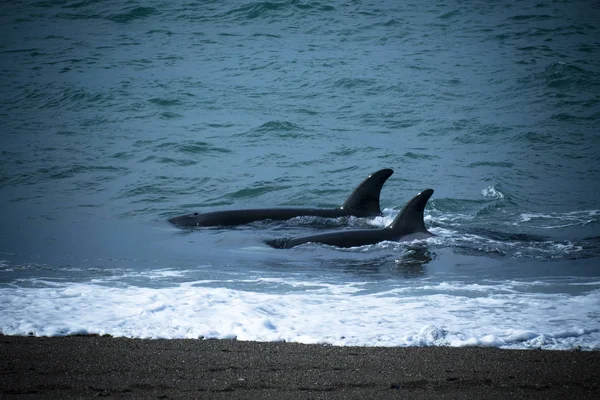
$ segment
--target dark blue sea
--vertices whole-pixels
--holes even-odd
[[[215,338],[370,346],[483,346],[530,349],[600,349],[600,3],[587,1],[255,1],[25,1],[2,1],[0,11],[0,334],[54,336],[89,334],[152,338]],[[384,217],[296,218],[286,221],[263,221],[232,227],[184,229],[169,224],[168,218],[192,212],[283,206],[339,207],[362,180],[382,167],[395,170],[380,193]],[[411,197],[428,187],[435,191],[425,210],[425,225],[437,237],[407,242],[388,242],[345,249],[312,243],[289,249],[272,249],[264,241],[338,230],[374,229],[388,225]]]

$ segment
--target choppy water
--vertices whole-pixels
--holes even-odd
[[[56,335],[94,333],[143,337],[208,337],[366,345],[435,345],[597,349],[600,345],[600,146],[598,126],[600,119],[600,5],[588,1],[477,2],[143,1],[13,1],[0,4],[0,217],[0,332],[7,334]],[[381,192],[385,216],[376,220],[300,218],[285,222],[261,222],[229,229],[181,230],[167,224],[166,218],[193,211],[274,206],[340,206],[355,186],[370,173],[386,167],[396,170]],[[414,243],[388,243],[345,250],[312,244],[289,250],[270,249],[262,240],[330,230],[385,226],[411,196],[428,187],[436,190],[426,209],[426,225],[439,237]]]

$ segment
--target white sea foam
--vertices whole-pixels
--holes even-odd
[[[582,295],[524,293],[510,290],[510,282],[503,285],[447,283],[369,294],[357,294],[360,285],[322,285],[320,290],[280,294],[259,293],[229,289],[197,286],[194,282],[168,288],[114,287],[92,284],[66,284],[40,288],[0,288],[0,329],[2,333],[12,335],[58,336],[76,334],[109,334],[115,336],[151,338],[233,338],[257,341],[283,341],[340,345],[381,346],[484,346],[518,348],[568,349],[573,348],[600,349],[600,312],[600,290],[594,289]]]
[[[399,210],[395,210],[391,208],[384,208],[382,212],[383,214],[382,216],[378,216],[374,218],[365,220],[369,224],[378,227],[385,227],[391,224],[400,211]]]
[[[504,194],[497,190],[492,186],[488,186],[481,191],[481,194],[485,197],[492,197],[498,199],[502,199],[504,198]]]
[[[514,225],[531,225],[543,229],[556,229],[574,226],[583,226],[600,221],[600,210],[582,210],[584,211],[579,211],[560,213],[521,213],[519,216],[517,221],[512,224]]]

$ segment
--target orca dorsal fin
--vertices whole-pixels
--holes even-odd
[[[380,194],[382,187],[386,181],[393,173],[393,169],[382,169],[372,174],[359,184],[342,206],[342,209],[347,210],[352,210],[355,215],[363,217],[370,216],[378,216],[382,214],[380,207]]]
[[[403,234],[420,233],[432,234],[426,230],[424,222],[424,209],[429,199],[435,191],[432,189],[426,189],[421,192],[411,199],[404,207],[388,228]]]

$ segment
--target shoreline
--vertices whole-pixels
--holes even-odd
[[[595,351],[537,350],[510,350],[493,348],[411,347],[342,347],[281,342],[246,342],[233,340],[163,339],[134,339],[99,336],[34,337],[0,335],[0,398],[73,398],[107,396],[130,398],[269,398],[277,399],[298,398],[412,398],[452,397],[485,399],[506,398],[600,398],[600,353]]]

